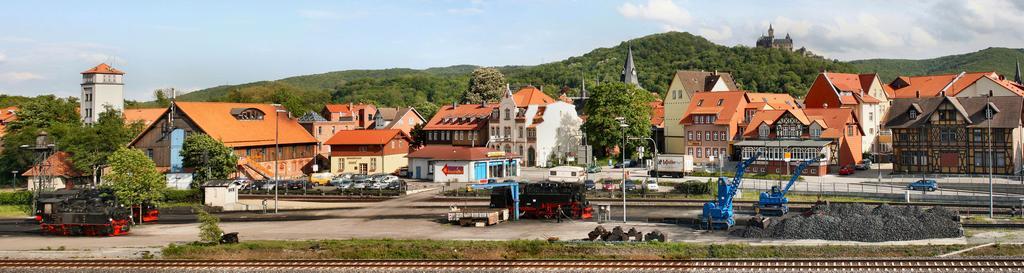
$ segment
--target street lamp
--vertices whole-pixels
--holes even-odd
[[[278,104],[272,104],[275,108],[275,134],[274,173],[274,214],[278,213],[278,203],[279,199],[278,188],[280,187],[279,168],[279,160],[281,155],[279,145],[279,114],[288,111],[278,108],[282,105]]]
[[[621,187],[622,191],[622,205],[623,207],[622,212],[623,216],[622,220],[624,224],[626,221],[626,189],[625,185],[627,178],[626,161],[625,149],[627,137],[626,136],[626,130],[629,126],[625,121],[625,117],[617,117],[615,118],[619,123],[619,125],[622,130],[622,144],[620,149],[620,153],[622,157],[621,165],[622,169],[623,178]]]

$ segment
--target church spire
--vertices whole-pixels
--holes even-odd
[[[621,74],[620,81],[624,83],[636,85],[638,87],[640,87],[634,61],[631,45],[628,48],[627,57]]]
[[[768,32],[768,36],[770,37],[774,37],[774,30],[772,24],[770,24],[769,27]]]
[[[1020,67],[1019,58],[1016,62],[1015,81],[1019,84],[1024,84],[1024,81],[1022,81],[1022,76]]]

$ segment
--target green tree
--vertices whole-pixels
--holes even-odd
[[[183,160],[183,168],[194,168],[193,181],[191,187],[197,189],[204,182],[216,179],[227,179],[231,173],[235,172],[237,164],[238,158],[230,147],[225,146],[222,142],[206,134],[190,134],[184,141],[181,153]]]
[[[410,135],[412,139],[410,146],[418,148],[426,144],[427,138],[427,134],[424,128],[426,123],[416,124],[410,131]]]
[[[497,68],[479,68],[474,70],[469,81],[469,88],[463,100],[466,103],[479,103],[482,101],[492,101],[500,99],[503,91],[505,90],[506,81],[504,75]]]
[[[109,156],[107,160],[110,167],[110,172],[104,175],[105,186],[111,188],[121,204],[128,206],[138,205],[142,208],[141,204],[155,202],[163,199],[163,191],[166,187],[165,179],[156,168],[155,163],[140,150],[128,148],[120,148]]]
[[[168,93],[172,91],[163,89],[158,89],[154,91],[155,104],[156,103],[158,107],[164,108],[169,107],[169,106],[171,102],[169,98]]]
[[[91,174],[95,172],[99,166],[104,165],[107,158],[121,147],[125,147],[137,134],[138,128],[142,124],[126,124],[120,111],[108,107],[104,112],[100,113],[97,122],[89,126],[85,126],[79,123],[56,126],[55,131],[65,130],[59,133],[62,137],[57,141],[57,146],[61,150],[71,153],[71,160],[76,170]]]
[[[650,93],[633,85],[629,85],[617,82],[600,84],[592,89],[590,98],[585,107],[588,117],[582,128],[587,134],[588,142],[596,147],[602,147],[606,150],[621,145],[623,137],[623,130],[616,119],[618,117],[623,117],[629,126],[625,131],[627,137],[647,138],[651,133],[651,126],[650,122],[651,108],[648,103],[654,99]],[[646,141],[638,140],[632,140],[627,143],[626,149],[630,146],[645,145]],[[601,149],[595,149],[600,153]]]
[[[72,127],[80,124],[80,118],[76,109],[79,105],[76,98],[58,98],[52,95],[47,95],[29,98],[0,97],[11,103],[17,102],[19,107],[16,113],[18,119],[7,124],[3,141],[3,148],[0,154],[0,173],[8,174],[0,177],[6,184],[13,178],[9,175],[12,171],[23,172],[36,160],[35,154],[31,151],[19,148],[23,145],[34,145],[38,132],[45,131],[49,133],[52,141],[60,140],[66,130],[61,130],[56,127]]]

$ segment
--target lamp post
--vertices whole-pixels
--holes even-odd
[[[986,112],[988,136],[988,159],[989,181],[989,217],[992,218],[994,217],[993,177],[994,159],[993,151],[992,146],[992,130],[991,126],[994,113],[989,105],[992,95],[991,89],[989,93],[986,97]]]
[[[622,144],[620,149],[620,153],[622,157],[621,165],[622,169],[623,178],[621,187],[622,191],[622,205],[623,207],[622,212],[623,216],[622,219],[623,223],[626,223],[626,189],[625,185],[627,178],[627,165],[625,161],[626,160],[625,149],[627,137],[626,136],[626,130],[629,126],[625,121],[625,117],[616,117],[616,119],[619,123],[619,125],[622,130]]]
[[[278,213],[278,207],[279,197],[278,188],[280,187],[279,168],[280,151],[279,144],[279,114],[288,111],[278,108],[282,105],[278,104],[272,104],[275,108],[275,140],[274,163],[274,214]]]

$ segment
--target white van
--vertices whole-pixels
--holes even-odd
[[[557,166],[549,169],[549,175],[548,180],[555,182],[579,182],[581,183],[585,180],[586,172],[585,168],[576,166]]]

